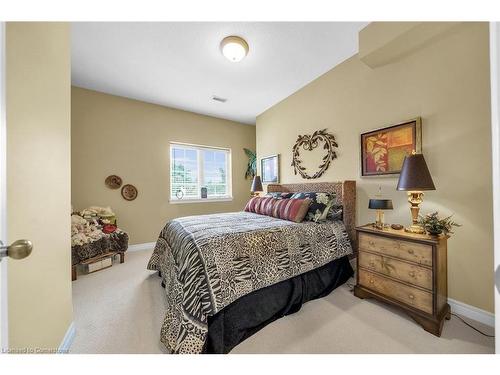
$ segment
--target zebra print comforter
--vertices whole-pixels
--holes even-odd
[[[201,353],[204,345],[208,330],[207,319],[237,299],[252,292],[309,271],[341,257],[353,253],[343,221],[320,223],[309,222],[297,223],[247,212],[230,213],[184,217],[168,222],[160,234],[147,269],[160,271],[167,296],[167,312],[161,331],[161,341],[171,353]]]

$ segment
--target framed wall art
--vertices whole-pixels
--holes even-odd
[[[261,167],[262,183],[266,184],[271,183],[279,183],[279,154],[270,156],[261,159]]]
[[[361,144],[361,177],[388,175],[395,175],[400,173],[405,156],[411,154],[414,149],[418,153],[422,153],[421,117],[394,125],[361,134],[360,138]]]

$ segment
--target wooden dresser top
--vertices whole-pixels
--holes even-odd
[[[372,224],[367,224],[362,226],[356,227],[357,231],[393,238],[405,239],[436,244],[443,240],[448,238],[448,236],[441,235],[439,236],[432,236],[425,234],[418,234],[406,232],[404,229],[398,230],[393,229],[389,227],[383,230],[378,229],[374,228]]]

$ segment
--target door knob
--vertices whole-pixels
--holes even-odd
[[[0,261],[4,257],[8,256],[13,259],[21,259],[25,258],[31,254],[33,247],[32,241],[27,240],[17,240],[9,246],[3,246],[3,244],[0,240]]]

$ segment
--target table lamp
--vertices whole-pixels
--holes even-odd
[[[384,211],[382,210],[388,210],[393,209],[393,207],[392,200],[388,199],[370,199],[369,202],[369,209],[373,209],[377,210],[376,216],[375,227],[378,229],[384,229]]]
[[[260,192],[263,192],[262,182],[261,181],[261,177],[259,176],[254,176],[252,184],[251,189],[252,196],[258,196]]]
[[[397,190],[402,191],[408,191],[408,202],[410,203],[410,207],[412,219],[412,225],[404,229],[408,232],[422,234],[426,232],[423,227],[418,224],[419,205],[423,202],[423,191],[430,190],[436,190],[432,179],[423,155],[414,153],[405,157],[397,186]]]

